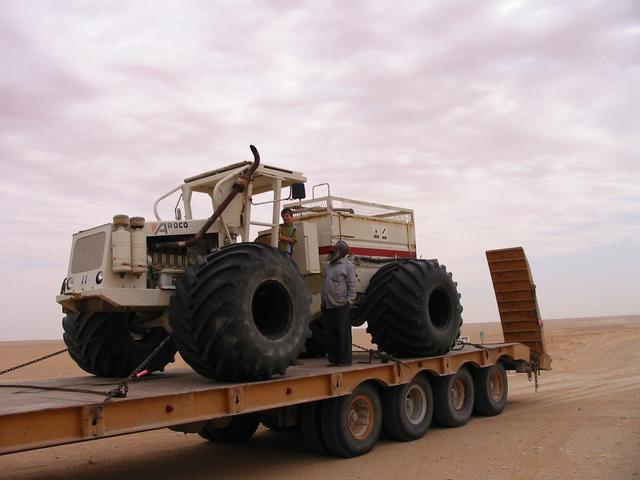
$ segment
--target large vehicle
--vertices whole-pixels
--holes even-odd
[[[69,269],[57,299],[67,316],[63,319],[64,339],[71,356],[84,371],[103,377],[125,377],[153,353],[145,368],[149,371],[162,370],[174,357],[176,349],[192,368],[205,377],[225,381],[263,380],[282,373],[301,355],[322,355],[322,325],[319,321],[322,274],[333,244],[342,239],[349,243],[358,278],[358,298],[352,310],[353,325],[366,325],[379,349],[397,357],[444,355],[454,346],[462,325],[460,295],[450,273],[436,260],[417,259],[413,210],[331,196],[327,183],[327,196],[315,197],[316,186],[311,199],[305,200],[304,176],[299,172],[261,164],[257,150],[251,146],[255,161],[237,163],[186,179],[181,185],[159,198],[154,205],[155,221],[146,222],[144,218],[116,215],[110,223],[74,234]],[[280,211],[286,205],[292,209],[299,238],[291,258],[277,249]],[[181,197],[172,220],[162,219],[158,212],[160,202],[179,193]],[[193,219],[195,197],[205,197],[214,212],[208,219]],[[271,205],[271,223],[252,220],[252,208],[261,203]],[[265,229],[254,239],[252,227]]]

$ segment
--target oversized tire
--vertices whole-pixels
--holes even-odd
[[[69,354],[79,367],[91,374],[103,377],[127,377],[143,362],[169,334],[161,327],[145,328],[140,324],[140,314],[133,312],[86,312],[84,313],[70,313],[63,318],[62,325],[64,330],[63,339],[69,350]],[[170,362],[174,361],[176,349],[170,341],[161,349],[145,368],[150,372],[161,370]]]
[[[361,384],[349,395],[328,400],[323,403],[321,414],[321,427],[323,437],[330,452],[336,456],[353,457],[367,453],[373,448],[380,434],[382,423],[382,407],[380,397],[374,387],[369,384]]]
[[[200,436],[212,442],[220,442],[237,443],[244,442],[250,439],[259,427],[260,423],[260,415],[256,414],[247,414],[231,417],[226,425],[222,427],[216,425],[214,421],[208,422],[199,433]]]
[[[434,384],[434,419],[439,425],[447,427],[457,427],[465,425],[471,416],[474,405],[474,392],[472,376],[467,367],[462,367],[457,373],[437,378]]]
[[[477,369],[473,373],[474,387],[475,393],[474,410],[478,415],[487,416],[494,416],[500,414],[503,410],[507,402],[508,392],[508,381],[504,365],[499,362],[491,366]]]
[[[326,356],[327,352],[327,344],[328,340],[324,325],[321,319],[315,319],[310,323],[311,337],[308,338],[305,344],[305,351],[299,356],[302,358],[321,358]]]
[[[368,285],[363,302],[362,312],[368,324],[367,330],[372,336],[372,341],[378,345],[380,349],[395,356],[404,357],[439,355],[447,353],[457,341],[462,323],[460,295],[450,273],[436,260],[422,260],[411,259],[396,262],[386,265],[376,272]]]
[[[322,433],[322,425],[321,412],[323,405],[322,401],[317,401],[304,404],[300,406],[299,415],[299,424],[300,430],[304,443],[312,452],[326,455],[330,453]]]
[[[299,272],[287,255],[269,246],[253,243],[242,243],[226,247],[219,251],[200,258],[196,264],[188,268],[178,285],[171,302],[171,322],[174,342],[185,361],[196,371],[206,377],[223,381],[247,381],[267,379],[276,374],[284,374],[286,368],[298,358],[310,333],[310,296]]]
[[[427,431],[431,423],[434,408],[432,388],[428,377],[418,374],[410,383],[394,387],[385,388],[382,401],[383,405],[383,430],[389,438],[399,441],[409,441],[421,438]]]

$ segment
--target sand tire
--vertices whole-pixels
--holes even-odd
[[[399,357],[410,357],[440,355],[447,353],[455,343],[459,335],[462,323],[460,297],[451,274],[436,260],[422,260],[411,259],[391,263],[378,270],[372,278],[367,288],[363,302],[362,313],[368,323],[367,331],[372,335],[372,340],[384,351]]]
[[[266,379],[281,373],[299,357],[310,334],[309,324],[311,319],[309,307],[311,299],[300,273],[287,255],[269,246],[253,243],[240,243],[200,258],[196,264],[188,268],[178,285],[171,303],[171,322],[174,342],[185,361],[196,371],[206,377],[223,381],[248,381]]]
[[[64,332],[63,339],[69,350],[69,354],[79,367],[91,374],[103,377],[115,377],[124,378],[131,374],[155,349],[169,335],[162,327],[145,328],[140,319],[140,314],[133,312],[85,312],[83,313],[70,313],[63,318],[62,323]],[[161,370],[170,362],[174,361],[176,349],[170,341],[158,353],[145,368],[150,372]]]

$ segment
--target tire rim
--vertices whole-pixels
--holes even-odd
[[[410,386],[406,393],[404,405],[405,411],[405,415],[411,424],[418,425],[424,420],[427,409],[427,400],[426,395],[423,389],[416,384]]]
[[[457,411],[462,410],[465,404],[466,398],[466,390],[464,382],[460,378],[456,378],[453,382],[451,389],[451,402],[453,409]]]
[[[359,440],[364,440],[370,436],[375,422],[375,415],[373,402],[368,396],[360,395],[353,399],[349,406],[347,421],[349,430],[352,436]]]
[[[489,392],[492,399],[496,402],[500,402],[504,394],[505,388],[504,379],[499,369],[494,368],[489,376]]]

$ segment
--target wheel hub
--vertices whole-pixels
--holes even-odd
[[[371,399],[365,396],[361,395],[353,400],[350,405],[347,416],[348,422],[348,427],[350,432],[356,439],[361,440],[365,439],[371,434],[375,421],[375,417],[374,408]]]
[[[427,401],[426,396],[422,388],[421,388],[416,385],[411,385],[407,391],[405,398],[405,417],[413,424],[420,424],[426,415],[427,407]]]
[[[466,394],[466,390],[463,381],[460,379],[455,379],[452,386],[451,391],[451,401],[452,407],[456,410],[461,410],[464,406]]]
[[[504,393],[504,383],[503,378],[495,368],[494,371],[490,374],[489,379],[489,392],[492,399],[497,402],[501,400]]]

